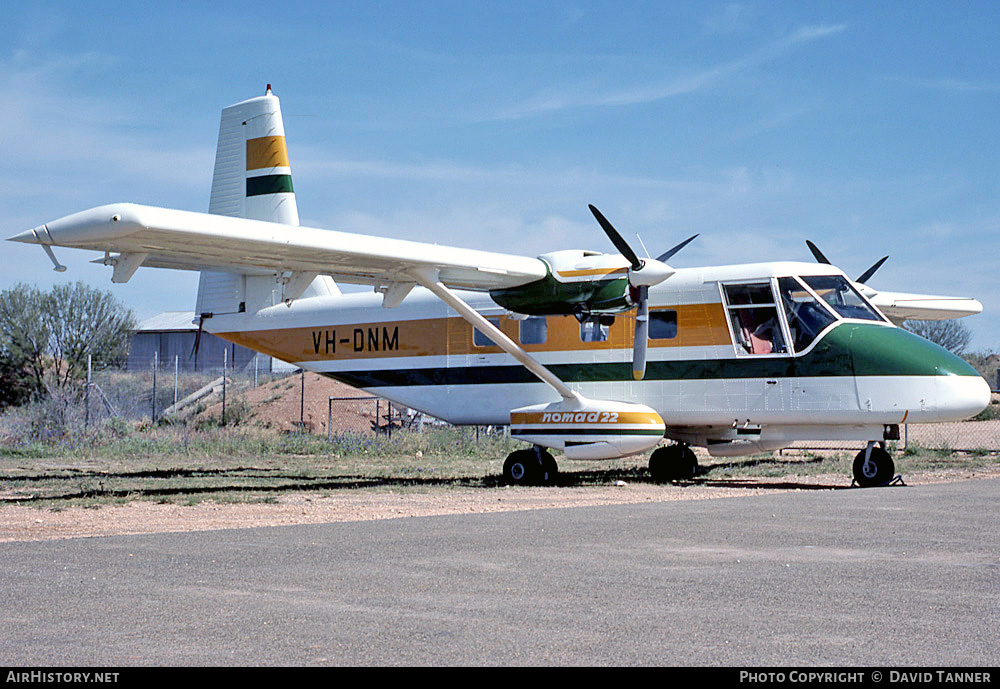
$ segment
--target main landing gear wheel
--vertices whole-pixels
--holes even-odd
[[[553,485],[556,481],[558,474],[557,463],[550,453],[542,449],[527,449],[516,451],[510,454],[505,461],[503,469],[503,480],[508,485],[520,486],[543,485]]]
[[[893,479],[895,471],[894,464],[891,456],[882,446],[872,446],[869,459],[866,463],[865,456],[868,448],[860,451],[853,462],[853,473],[855,481],[862,487],[870,487],[886,485]]]
[[[697,472],[698,468],[697,458],[693,451],[686,445],[676,444],[656,449],[652,454],[649,461],[649,470],[654,480],[660,482],[684,480],[693,478]]]

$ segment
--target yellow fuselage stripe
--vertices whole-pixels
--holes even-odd
[[[474,345],[472,326],[461,317],[451,317],[293,328],[216,333],[226,340],[287,361],[325,361],[430,356],[452,356],[501,353],[500,347]],[[521,345],[529,353],[594,351],[632,348],[635,320],[626,316],[617,318],[609,328],[607,341],[586,343],[580,339],[580,324],[573,316],[549,316],[547,320],[547,335],[545,343]],[[649,339],[649,348],[695,346],[732,345],[721,302],[678,306],[669,309],[677,312],[677,335],[673,339]],[[499,320],[499,329],[519,343],[519,321],[503,315]]]

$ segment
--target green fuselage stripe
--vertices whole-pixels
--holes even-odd
[[[845,323],[833,329],[806,355],[785,357],[743,357],[711,360],[647,361],[644,381],[651,381],[872,376],[938,376],[942,375],[979,376],[978,372],[965,361],[945,350],[902,329],[867,324]],[[537,383],[539,379],[521,365],[498,365],[420,368],[388,370],[332,371],[324,374],[360,388],[417,386]],[[553,364],[545,366],[565,383],[632,381],[632,362],[615,363]]]

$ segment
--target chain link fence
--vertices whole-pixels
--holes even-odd
[[[919,449],[976,453],[985,453],[1000,452],[1000,419],[986,418],[985,419],[938,423],[906,424],[900,426],[900,439],[895,443],[900,450]],[[859,441],[801,441],[791,444],[791,449],[812,450],[853,450],[862,449],[866,443]]]
[[[92,360],[82,384],[73,388],[50,390],[46,398],[6,412],[0,419],[0,435],[42,439],[80,430],[85,432],[124,423],[168,422],[225,426],[256,422],[288,432],[325,436],[329,439],[345,434],[383,434],[391,438],[394,432],[448,424],[415,411],[299,369],[267,370],[253,359],[234,370],[224,352],[221,361],[202,361],[198,370],[184,369],[178,357],[164,361],[154,354],[145,368],[132,360],[129,371]],[[970,452],[1000,452],[1000,404],[994,402],[975,419],[950,423],[901,425],[898,449],[916,448]],[[805,450],[857,450],[865,444],[857,441],[805,441],[793,443],[791,448]],[[482,432],[506,431],[503,427]]]

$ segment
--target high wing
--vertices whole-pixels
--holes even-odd
[[[959,318],[980,313],[983,309],[982,304],[977,300],[970,298],[941,296],[894,292],[878,290],[866,284],[889,257],[884,256],[872,265],[851,284],[862,293],[894,323],[901,326],[905,320],[943,320]],[[807,247],[819,263],[830,264],[832,263],[812,241],[806,240]]]
[[[114,282],[126,282],[139,266],[194,270],[229,270],[246,274],[271,274],[285,272],[302,275],[328,275],[341,282],[389,286],[407,282],[408,270],[435,271],[442,284],[461,289],[484,290],[519,286],[546,277],[546,263],[536,258],[297,226],[226,216],[123,203],[101,206],[64,217],[9,238],[14,241],[39,244],[51,253],[51,245],[106,252],[106,258],[99,261],[115,266]]]
[[[869,300],[897,325],[907,320],[943,320],[959,318],[980,313],[984,308],[978,300],[972,298],[940,296],[882,291],[858,284]]]

